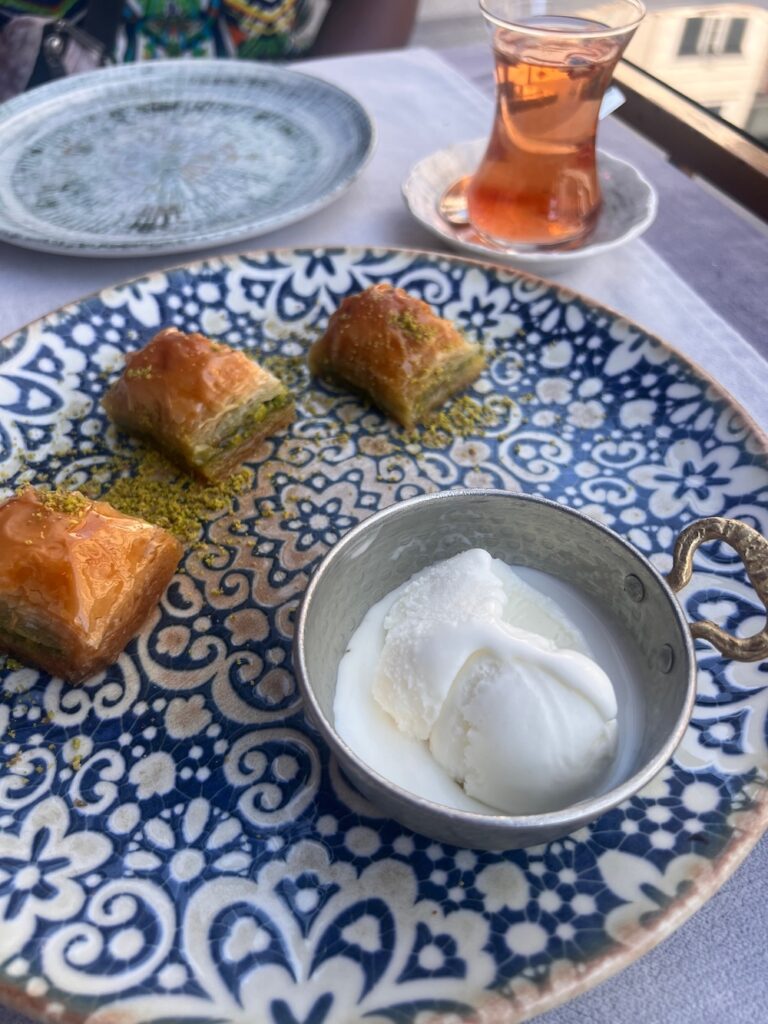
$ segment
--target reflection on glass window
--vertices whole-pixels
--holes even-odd
[[[768,0],[702,2],[694,7],[689,0],[647,0],[647,14],[626,52],[626,59],[698,104],[704,109],[748,133],[756,141],[765,144],[768,134]]]
[[[698,45],[704,24],[704,18],[688,18],[686,21],[680,46],[678,51],[679,55],[693,55],[699,53]]]
[[[768,0],[644,0],[647,12],[625,54],[626,60],[710,112],[743,131],[768,148]],[[419,0],[416,30],[411,41],[415,45],[450,47],[474,43],[488,45],[476,0]],[[605,17],[604,0],[587,0],[583,16],[599,21]]]
[[[740,54],[745,31],[748,22],[746,18],[695,17],[686,19],[678,52],[678,56],[711,55],[723,53],[728,54]]]
[[[742,42],[747,24],[747,19],[743,18],[735,18],[730,21],[724,49],[724,53],[739,54],[742,52]]]

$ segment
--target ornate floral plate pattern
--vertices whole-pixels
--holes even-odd
[[[537,279],[456,259],[392,250],[334,250],[264,252],[203,262],[113,288],[41,320],[10,338],[0,350],[0,458],[8,487],[31,474],[77,484],[102,460],[93,438],[114,440],[98,404],[111,369],[163,324],[204,331],[268,355],[303,356],[307,342],[345,295],[382,280],[406,287],[488,346],[489,366],[472,395],[497,412],[498,425],[477,436],[403,444],[389,420],[340,391],[313,386],[298,368],[299,419],[287,435],[264,443],[250,490],[231,515],[219,515],[206,528],[215,558],[192,548],[151,622],[111,669],[76,689],[32,670],[7,667],[0,673],[0,988],[3,999],[43,1016],[91,1023],[185,1021],[291,1024],[429,1019],[519,1020],[603,978],[659,940],[707,898],[760,836],[766,820],[768,685],[764,665],[729,665],[702,643],[697,707],[680,752],[651,786],[617,810],[562,841],[505,855],[450,848],[415,835],[381,816],[349,786],[303,716],[290,666],[293,616],[308,575],[334,540],[373,510],[417,493],[465,485],[522,488],[570,504],[612,525],[665,570],[675,532],[693,517],[723,513],[767,529],[768,463],[764,441],[722,392],[679,356],[607,310]],[[684,600],[691,617],[711,616],[748,631],[756,626],[758,610],[737,558],[721,547],[705,550]]]
[[[75,255],[125,256],[183,252],[241,240],[302,219],[341,195],[360,172],[373,148],[373,127],[367,114],[352,96],[323,80],[278,67],[249,62],[202,60],[127,65],[62,79],[4,104],[0,110],[0,239],[29,248]]]

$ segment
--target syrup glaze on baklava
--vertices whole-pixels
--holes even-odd
[[[173,327],[160,332],[142,349],[129,355],[122,375],[106,394],[102,405],[118,427],[155,445],[183,467],[207,480],[220,481],[246,460],[263,439],[291,423],[294,417],[294,403],[291,395],[279,380],[244,354],[197,333],[186,334]]]
[[[473,382],[484,368],[485,358],[481,347],[466,340],[452,323],[437,316],[426,303],[391,285],[382,283],[370,287],[361,293],[345,298],[331,317],[325,334],[312,346],[309,355],[310,370],[316,375],[363,393],[377,406],[409,429],[426,419],[450,397]]]
[[[0,505],[0,650],[75,683],[112,664],[154,609],[172,577],[183,552],[182,545],[166,531],[142,520],[124,515],[105,502],[92,501],[78,492],[37,490],[29,485]]]

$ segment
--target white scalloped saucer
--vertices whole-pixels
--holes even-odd
[[[550,276],[580,260],[605,253],[641,235],[654,220],[657,208],[657,197],[654,188],[641,173],[629,164],[602,150],[598,151],[599,178],[603,195],[603,203],[596,227],[584,244],[577,247],[563,247],[535,253],[488,243],[470,225],[456,226],[445,221],[438,209],[439,198],[451,183],[475,170],[482,156],[486,139],[476,139],[434,152],[417,163],[402,186],[403,198],[412,215],[433,234],[455,249],[465,253]]]

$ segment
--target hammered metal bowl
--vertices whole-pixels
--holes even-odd
[[[641,789],[661,770],[682,739],[691,714],[697,685],[692,631],[671,587],[645,557],[613,531],[578,512],[543,498],[497,491],[468,490],[421,496],[386,508],[352,529],[327,555],[310,582],[300,607],[294,643],[294,664],[307,712],[348,775],[364,794],[397,821],[423,834],[451,844],[491,850],[511,849],[542,843],[569,833],[606,813]],[[354,631],[369,608],[421,569],[472,547],[481,547],[510,564],[541,570],[576,588],[592,603],[632,668],[623,679],[613,679],[619,706],[619,743],[614,769],[603,791],[557,812],[520,816],[462,811],[420,798],[374,771],[336,734],[333,710],[338,664]],[[703,539],[722,538],[729,529],[754,534],[764,556],[766,541],[745,525],[727,520],[705,520],[686,528],[676,547],[675,590],[688,581],[693,548]],[[751,660],[765,655],[765,630],[756,644],[722,635],[730,656]],[[706,623],[692,626],[696,635],[707,635]]]

